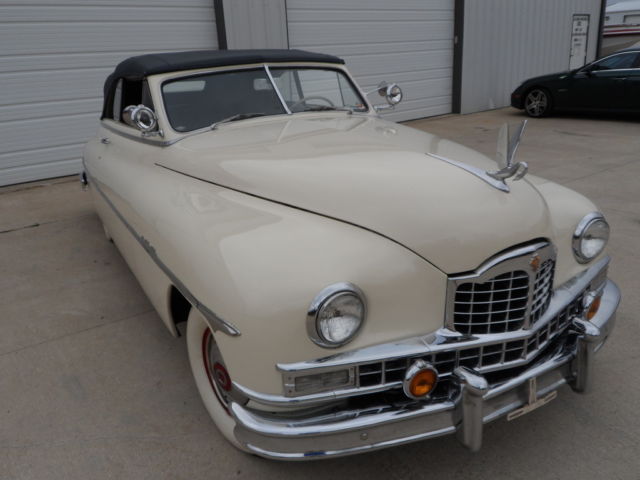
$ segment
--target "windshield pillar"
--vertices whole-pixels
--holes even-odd
[[[281,93],[276,84],[268,66],[264,63],[264,68],[267,75],[280,101],[283,107],[288,115],[291,115],[292,113],[285,101]]]

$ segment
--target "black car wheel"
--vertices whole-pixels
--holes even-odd
[[[551,99],[548,92],[539,88],[534,88],[527,93],[525,98],[524,107],[527,114],[532,117],[542,117],[549,114],[551,110]]]

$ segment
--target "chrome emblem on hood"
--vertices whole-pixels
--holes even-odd
[[[527,122],[525,119],[515,130],[511,136],[510,126],[506,123],[501,127],[498,138],[497,163],[501,168],[496,171],[486,171],[480,168],[461,162],[437,155],[433,153],[428,153],[428,155],[458,167],[474,175],[493,187],[506,193],[510,193],[510,189],[505,180],[513,177],[514,182],[519,180],[525,176],[528,171],[528,166],[526,162],[513,162],[514,158]]]
[[[509,125],[505,123],[501,128],[498,137],[497,160],[498,164],[501,168],[494,172],[486,172],[490,177],[503,182],[507,179],[513,177],[514,181],[519,180],[527,174],[528,170],[528,166],[526,162],[515,162],[513,161],[528,120],[524,120],[521,124],[517,126],[514,132],[512,133]]]

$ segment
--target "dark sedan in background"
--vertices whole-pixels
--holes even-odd
[[[511,106],[522,109],[531,117],[540,117],[550,114],[553,110],[582,111],[640,112],[640,47],[621,51],[598,60],[576,70],[542,76],[529,79],[524,82],[511,94]]]

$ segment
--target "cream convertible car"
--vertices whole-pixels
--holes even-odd
[[[511,420],[551,401],[562,384],[585,392],[592,376],[594,356],[611,332],[620,295],[617,286],[607,279],[609,225],[589,200],[561,186],[527,174],[525,164],[513,161],[519,135],[501,131],[498,163],[468,148],[420,131],[380,119],[339,58],[294,50],[184,52],[138,56],[120,63],[106,82],[104,111],[98,134],[86,147],[84,181],[88,184],[107,235],[115,242],[169,330],[177,336],[184,321],[191,366],[203,401],[221,432],[237,447],[264,457],[295,460],[357,453],[453,433],[472,451],[481,447],[483,424],[504,417]],[[398,86],[382,84],[377,91],[393,105],[403,96]]]

